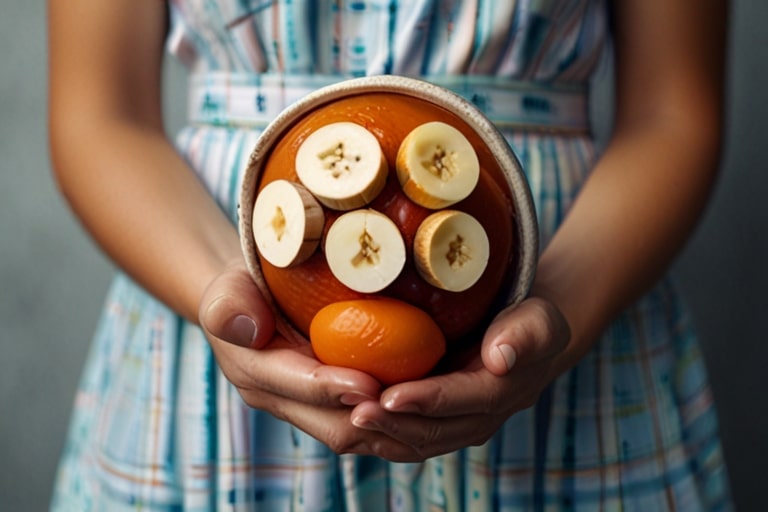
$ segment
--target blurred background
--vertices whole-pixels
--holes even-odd
[[[97,317],[113,268],[88,238],[65,206],[51,179],[46,138],[46,81],[45,4],[41,1],[5,0],[8,13],[0,18],[0,172],[0,402],[0,511],[39,511],[47,508],[56,463],[63,445],[72,398]],[[699,326],[720,412],[725,452],[730,468],[733,491],[740,511],[768,511],[763,465],[768,457],[768,402],[765,377],[768,364],[767,306],[764,295],[768,292],[768,179],[768,41],[768,2],[736,0],[732,4],[726,143],[719,186],[700,227],[673,269]],[[177,64],[168,62],[168,90],[184,88],[183,74]],[[170,130],[182,123],[184,100],[167,107]]]

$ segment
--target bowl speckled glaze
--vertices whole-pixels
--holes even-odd
[[[534,277],[539,248],[538,227],[529,185],[517,158],[501,133],[487,117],[471,103],[452,91],[425,81],[401,76],[384,75],[345,80],[319,89],[305,96],[281,112],[264,130],[254,146],[248,167],[245,172],[240,193],[239,214],[239,231],[242,248],[249,272],[263,294],[278,314],[278,328],[283,335],[294,339],[303,337],[283,316],[274,301],[262,274],[252,230],[252,216],[262,168],[273,147],[293,124],[313,110],[343,98],[364,93],[390,93],[408,96],[429,102],[452,112],[473,129],[492,154],[506,178],[515,209],[514,221],[516,242],[514,247],[517,267],[513,272],[511,283],[506,293],[506,303],[512,305],[519,303],[528,294]]]

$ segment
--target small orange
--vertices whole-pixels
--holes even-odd
[[[445,337],[438,326],[426,312],[402,301],[385,298],[374,298],[336,302],[321,309],[312,320],[310,327],[310,338],[316,357],[325,364],[357,369],[368,373],[386,385],[422,378],[431,371],[446,351]]]

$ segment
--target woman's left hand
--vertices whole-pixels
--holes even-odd
[[[360,428],[380,432],[400,442],[406,448],[400,453],[381,452],[376,454],[390,460],[421,460],[453,451],[467,446],[484,444],[512,414],[532,406],[552,378],[551,368],[555,357],[563,351],[570,338],[570,330],[561,312],[550,302],[540,298],[530,298],[518,305],[502,311],[493,321],[486,332],[479,350],[458,370],[416,381],[394,385],[384,391],[379,401],[369,401],[359,404],[351,413],[352,423]],[[387,444],[389,450],[399,445]]]

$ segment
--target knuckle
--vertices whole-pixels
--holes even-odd
[[[550,336],[549,334],[553,327],[553,323],[551,319],[552,312],[551,311],[552,307],[546,302],[537,301],[530,305],[536,314],[529,316],[529,321],[525,327],[529,336],[539,342],[546,341]]]
[[[313,396],[319,403],[328,404],[334,402],[335,395],[333,387],[325,375],[324,367],[320,366],[314,369],[308,374],[309,384],[308,389],[312,389]]]
[[[534,359],[539,359],[554,354],[563,350],[570,339],[570,327],[560,311],[552,303],[542,300],[532,299],[525,303],[525,314],[517,321],[509,324],[507,333],[512,340],[516,340],[516,345],[520,347]]]
[[[252,409],[267,410],[280,419],[284,419],[284,412],[280,406],[279,402],[272,400],[265,394],[247,388],[237,387],[238,393],[245,404]]]
[[[415,449],[420,455],[425,453],[436,445],[441,439],[443,435],[443,428],[439,422],[431,422],[429,426],[423,430],[422,435],[415,445]]]
[[[337,407],[341,405],[342,396],[347,393],[355,394],[359,389],[356,387],[352,387],[348,384],[338,375],[333,367],[323,365],[319,365],[311,370],[307,375],[307,379],[304,383],[300,392],[305,399],[317,405],[332,407]],[[359,391],[361,396],[368,396]]]
[[[420,412],[425,415],[430,416],[444,409],[448,405],[450,398],[447,394],[447,390],[442,386],[434,386],[430,393],[432,399],[427,401],[420,402]]]
[[[327,435],[325,443],[332,451],[338,455],[350,454],[351,453],[356,453],[357,444],[353,439],[334,430],[327,431]]]
[[[336,455],[357,454],[370,454],[371,452],[369,445],[370,437],[367,433],[361,433],[356,429],[349,427],[345,427],[335,422],[326,422],[320,431],[314,437],[318,438],[332,450]]]
[[[551,303],[547,301],[534,301],[533,306],[538,309],[537,321],[533,328],[538,335],[540,340],[547,342],[545,347],[552,351],[558,351],[563,349],[570,338],[570,327],[560,310]]]
[[[490,414],[494,413],[499,410],[502,405],[502,400],[500,394],[494,391],[486,393],[482,402],[482,407],[481,412],[485,414]]]

